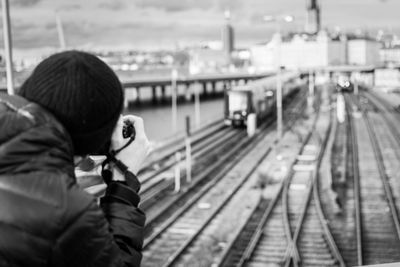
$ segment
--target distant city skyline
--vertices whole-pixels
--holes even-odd
[[[59,47],[56,26],[55,11],[59,14],[63,24],[67,47],[74,47],[88,49],[141,49],[150,50],[189,45],[203,41],[221,39],[221,29],[224,23],[224,10],[229,9],[232,15],[231,22],[235,29],[236,47],[244,47],[257,42],[266,41],[274,31],[274,25],[261,20],[264,15],[290,14],[295,16],[296,20],[290,25],[285,26],[284,30],[303,30],[306,17],[306,0],[205,0],[201,1],[189,0],[78,0],[10,0],[13,38],[14,49],[19,52],[45,51],[49,47]],[[344,30],[351,30],[358,29],[375,31],[379,29],[398,32],[400,28],[400,20],[397,13],[400,8],[400,1],[396,0],[320,0],[322,29],[328,27],[332,29],[338,27]],[[4,46],[1,32],[0,47]]]

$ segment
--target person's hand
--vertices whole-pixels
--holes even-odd
[[[145,159],[149,152],[150,145],[145,133],[143,119],[139,117],[132,115],[128,115],[120,117],[114,130],[111,141],[111,149],[114,150],[118,149],[124,146],[129,140],[129,138],[124,139],[122,133],[123,131],[124,121],[128,120],[132,122],[134,126],[136,134],[134,141],[128,146],[121,151],[116,155],[116,158],[126,165],[133,174],[137,175]],[[124,175],[115,168],[113,170],[113,180],[125,180]]]

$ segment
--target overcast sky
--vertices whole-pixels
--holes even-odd
[[[236,43],[240,46],[246,46],[253,43],[267,40],[273,30],[273,25],[262,22],[263,15],[289,13],[295,15],[296,21],[285,29],[302,29],[304,24],[306,0],[125,0],[10,0],[11,8],[12,31],[14,47],[27,50],[58,46],[55,12],[59,14],[63,22],[66,40],[69,47],[101,48],[121,48],[144,49],[169,48],[179,45],[190,44],[198,41],[215,40],[220,39],[220,29],[224,22],[223,11],[230,8],[232,15],[232,24],[235,28],[236,34]],[[323,27],[359,28],[364,29],[376,29],[380,28],[397,31],[400,27],[400,0],[320,0]],[[4,42],[1,35],[1,48]]]

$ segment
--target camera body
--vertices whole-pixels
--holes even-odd
[[[131,121],[127,120],[124,120],[124,123],[122,131],[122,135],[124,139],[128,139],[129,138],[133,140],[135,139],[136,133],[134,126],[134,125]],[[97,151],[91,155],[105,155],[109,152],[111,144],[111,140],[105,144]]]
[[[123,130],[122,132],[123,138],[130,138],[134,139],[136,134],[134,126],[132,122],[128,120],[125,120],[124,123]]]

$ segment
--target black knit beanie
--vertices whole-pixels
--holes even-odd
[[[64,126],[72,138],[74,149],[74,154],[79,155],[92,154],[98,152],[109,141],[123,106],[123,90],[121,84],[116,75],[104,62],[95,56],[88,53],[76,51],[67,51],[52,55],[40,63],[19,90],[19,94],[27,99],[40,105],[52,113]]]

